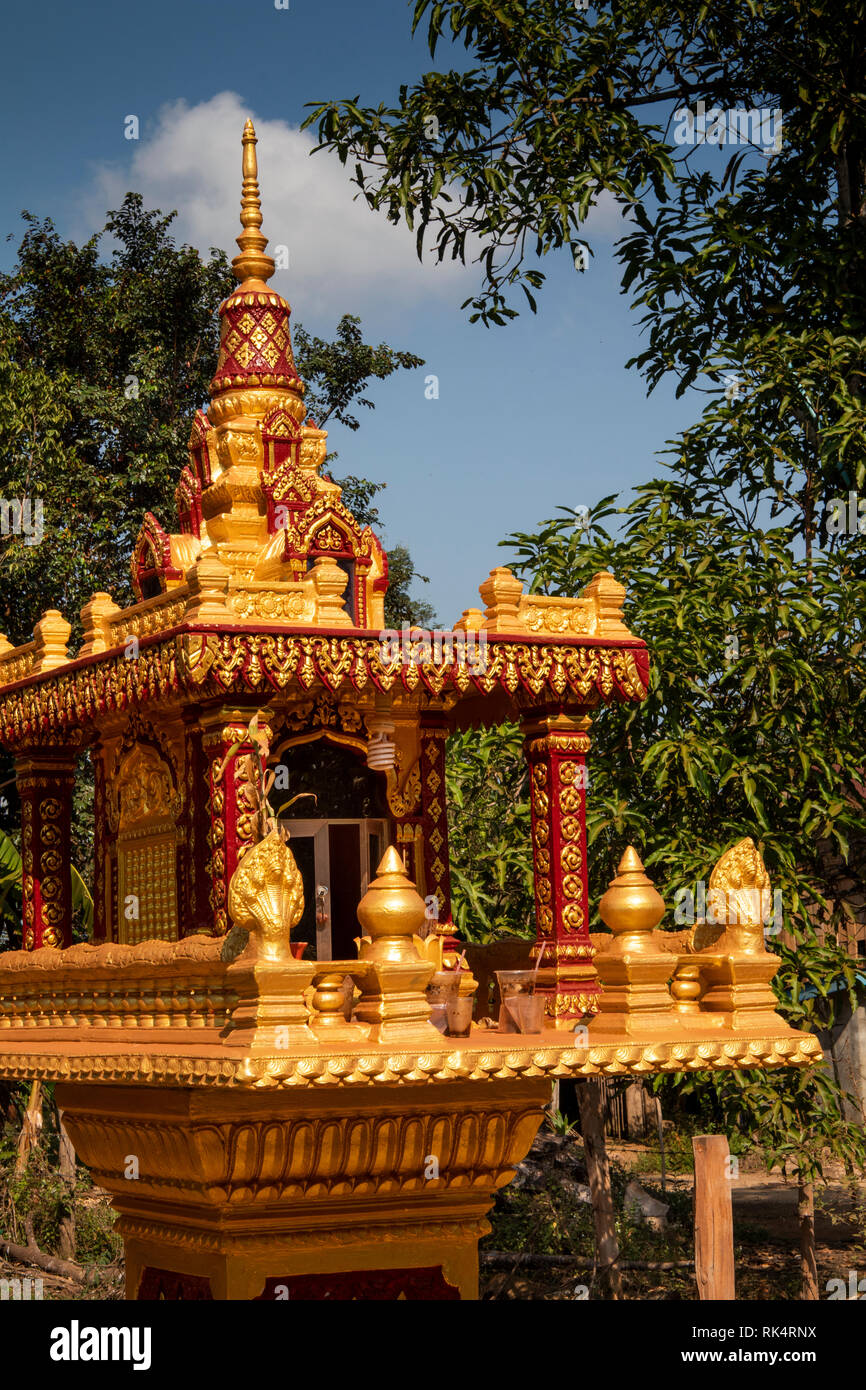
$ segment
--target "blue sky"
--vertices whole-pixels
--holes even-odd
[[[477,281],[477,272],[416,266],[413,234],[396,230],[353,200],[349,180],[333,157],[308,154],[313,141],[297,132],[307,101],[357,95],[370,104],[394,99],[397,87],[431,65],[423,40],[410,38],[407,0],[289,0],[289,10],[276,10],[272,0],[157,0],[122,6],[102,0],[79,7],[45,0],[15,12],[15,60],[7,63],[0,99],[7,154],[0,209],[2,267],[10,267],[21,230],[20,209],[53,218],[61,234],[83,240],[131,187],[144,193],[148,205],[179,209],[178,235],[204,249],[217,244],[234,254],[240,181],[240,132],[247,113],[256,120],[266,236],[289,249],[289,267],[274,280],[308,330],[329,337],[341,312],[360,313],[366,337],[419,353],[427,365],[380,385],[356,435],[335,425],[329,442],[341,455],[335,468],[387,483],[380,500],[386,544],[407,543],[440,619],[449,622],[478,601],[477,586],[508,555],[496,544],[513,530],[531,530],[560,505],[575,507],[643,481],[656,470],[655,453],[700,412],[700,398],[674,401],[672,385],[647,399],[643,382],[624,364],[640,345],[635,316],[620,293],[612,248],[617,222],[611,211],[598,215],[588,237],[595,254],[586,273],[577,274],[566,251],[550,260],[537,316],[527,313],[504,329],[470,325],[459,305]],[[140,140],[124,139],[125,117],[139,117]],[[438,376],[438,400],[424,395],[427,375]]]

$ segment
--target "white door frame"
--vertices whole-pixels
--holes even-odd
[[[291,838],[314,838],[314,872],[317,897],[320,889],[326,889],[326,921],[322,925],[316,924],[316,954],[319,961],[328,960],[332,956],[330,899],[331,887],[328,827],[332,825],[357,825],[361,828],[360,843],[361,891],[365,893],[378,866],[370,864],[369,839],[371,833],[378,833],[381,845],[388,845],[388,822],[383,818],[303,818],[281,817],[279,824],[287,827]]]

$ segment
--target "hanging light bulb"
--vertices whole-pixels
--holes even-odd
[[[366,722],[370,736],[367,745],[367,764],[372,770],[387,771],[395,767],[397,748],[392,736],[394,731],[394,723],[390,718],[380,715],[375,715]]]

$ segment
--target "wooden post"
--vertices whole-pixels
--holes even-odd
[[[67,1260],[74,1260],[76,1247],[75,1218],[75,1204],[76,1160],[74,1148],[58,1112],[59,1144],[59,1171],[66,1190],[66,1209],[60,1220],[58,1249],[60,1257]]]
[[[798,1215],[800,1238],[802,1283],[801,1292],[801,1300],[815,1300],[819,1298],[815,1233],[814,1196],[814,1186],[812,1182],[801,1182],[798,1186]]]
[[[731,1185],[728,1141],[724,1135],[694,1136],[692,1141],[695,1163],[695,1265],[699,1300],[733,1300],[735,1296],[735,1282]]]
[[[38,1144],[43,1124],[42,1106],[43,1098],[41,1079],[32,1082],[28,1101],[17,1146],[17,1154],[14,1172],[16,1178],[22,1176],[27,1168],[31,1152]]]
[[[611,1296],[615,1300],[623,1298],[621,1273],[619,1267],[619,1252],[611,1187],[609,1166],[604,1137],[603,1116],[600,1084],[596,1081],[588,1079],[576,1082],[576,1088],[595,1228],[598,1265],[609,1288]]]

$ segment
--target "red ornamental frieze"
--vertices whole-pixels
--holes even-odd
[[[167,699],[180,692],[174,643],[146,646],[142,643],[137,657],[131,659],[121,656],[84,664],[68,672],[59,671],[38,683],[22,684],[5,695],[0,695],[0,743],[9,746],[27,746],[50,742],[56,733],[84,726],[104,715]]]
[[[270,630],[177,630],[141,642],[137,656],[129,660],[123,654],[91,660],[10,686],[0,697],[0,743],[14,748],[49,741],[59,732],[87,726],[106,714],[174,699],[180,694],[267,693],[318,687],[333,692],[372,688],[386,692],[396,688],[438,696],[452,692],[460,696],[489,695],[499,688],[524,701],[562,700],[593,704],[599,700],[640,701],[647,695],[648,653],[643,644],[597,645],[516,641],[494,637],[488,639],[483,664],[472,663],[473,652],[455,651],[438,662],[430,659],[430,641],[411,638],[388,660],[387,644],[374,637],[296,634]]]

